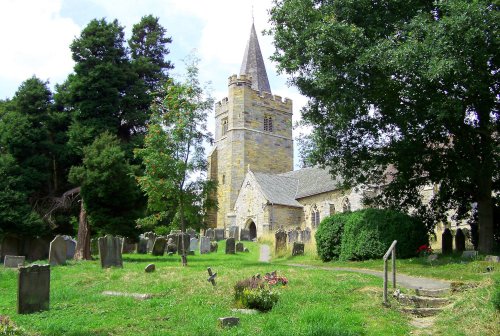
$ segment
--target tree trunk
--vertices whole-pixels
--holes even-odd
[[[77,241],[74,259],[77,260],[91,260],[90,241],[90,231],[87,219],[87,216],[85,208],[83,198],[81,201],[81,208],[79,218],[79,223]]]
[[[182,200],[180,196],[179,209],[179,210],[181,225],[181,245],[182,251],[181,256],[182,262],[182,266],[187,266],[187,259],[185,246],[185,242],[184,235],[186,234],[184,217]]]
[[[494,233],[493,210],[493,203],[491,193],[491,180],[489,181],[484,181],[484,183],[480,183],[480,188],[478,200],[478,251],[482,254],[492,254],[494,247]]]

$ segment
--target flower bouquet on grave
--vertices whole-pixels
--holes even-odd
[[[433,253],[433,249],[429,246],[425,244],[423,245],[421,245],[416,251],[419,257],[423,257],[431,255]]]

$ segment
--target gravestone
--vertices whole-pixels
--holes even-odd
[[[210,252],[210,238],[205,236],[202,236],[200,239],[200,254],[205,254]]]
[[[461,252],[465,251],[465,236],[462,230],[461,229],[457,229],[455,236],[455,245],[456,251]]]
[[[462,258],[476,258],[478,255],[478,251],[463,251],[462,256]]]
[[[240,320],[238,317],[222,317],[218,319],[218,324],[221,328],[237,326],[239,324]]]
[[[131,253],[136,250],[136,244],[129,238],[124,238],[123,241],[122,250],[122,254],[129,253]]]
[[[137,253],[140,254],[147,254],[147,247],[148,239],[143,237],[140,237],[137,246]]]
[[[165,251],[166,241],[167,240],[163,237],[157,237],[155,240],[152,251],[152,255],[155,256],[163,256]]]
[[[1,258],[3,258],[7,255],[11,255],[15,256],[20,254],[20,240],[16,237],[8,235],[3,239],[1,246]]]
[[[170,234],[174,235],[178,235],[182,233],[182,230],[171,230]]]
[[[298,241],[299,237],[299,231],[295,230],[289,230],[287,233],[288,242],[289,244],[293,244],[294,242]]]
[[[151,253],[151,252],[153,248],[154,242],[156,238],[156,234],[153,232],[147,232],[143,235],[148,239],[147,246],[147,253]]]
[[[50,265],[31,265],[33,266],[21,267],[18,270],[18,282],[17,305],[17,312],[20,314],[27,314],[40,311],[49,310],[50,292]]]
[[[211,242],[210,245],[210,252],[217,252],[218,250],[218,243],[216,242]]]
[[[236,240],[240,240],[240,236],[239,227],[237,226],[231,226],[229,229],[229,236],[230,238],[234,238]]]
[[[148,273],[154,272],[155,270],[155,264],[148,264],[145,268],[145,272]]]
[[[210,267],[208,268],[207,269],[209,275],[209,279],[208,277],[207,281],[211,282],[211,283],[215,288],[216,284],[215,278],[217,277],[217,273],[213,273],[212,269]]]
[[[63,236],[64,240],[65,238],[66,245],[66,249],[67,253],[66,258],[69,259],[73,259],[74,257],[75,252],[76,248],[76,240],[69,236]]]
[[[451,231],[447,228],[446,228],[443,233],[442,236],[442,254],[449,254],[453,252],[453,239]]]
[[[168,242],[171,238],[172,241],[175,245],[174,253],[177,253],[178,248],[177,243],[178,245],[178,235],[176,234],[170,234],[168,235],[167,236],[167,248],[168,246]]]
[[[300,242],[294,242],[293,245],[292,256],[303,255],[304,255],[304,243]]]
[[[243,252],[244,250],[244,246],[242,242],[238,242],[237,244],[236,242],[236,248],[235,246],[236,252]]]
[[[121,251],[123,238],[115,237],[109,234],[104,237],[98,238],[99,254],[102,268],[107,268],[113,266],[119,267],[123,267],[122,255]]]
[[[301,231],[301,241],[304,243],[309,243],[311,240],[311,229],[309,228],[304,229],[306,230]]]
[[[240,240],[243,241],[250,241],[250,230],[248,229],[241,229],[240,232]]]
[[[198,247],[198,239],[193,237],[190,240],[190,245],[189,250],[192,251],[196,251]]]
[[[17,268],[20,266],[24,266],[25,260],[25,256],[18,256],[6,255],[4,258],[4,267],[7,268]]]
[[[27,260],[35,261],[36,260],[44,260],[48,259],[49,255],[49,249],[50,243],[53,237],[41,237],[39,238],[27,238],[23,239],[21,249],[18,255],[24,255]]]
[[[57,235],[52,241],[50,244],[49,253],[49,264],[53,266],[57,265],[61,265],[66,263],[67,253],[67,247],[65,239],[61,236]]]
[[[283,230],[277,230],[275,234],[275,253],[286,250],[287,239],[287,235],[285,231]]]
[[[189,238],[196,238],[196,231],[190,228],[187,231],[186,229],[186,233],[191,237]]]
[[[228,238],[226,241],[226,246],[225,253],[228,254],[235,254],[235,239],[233,238]]]
[[[491,255],[487,255],[485,258],[485,261],[489,262],[500,263],[500,256]]]
[[[182,241],[184,241],[184,249],[185,255],[187,255],[190,249],[190,236],[186,233],[182,233],[178,235],[178,241],[177,246],[178,252],[177,250],[178,255],[182,255],[182,249],[183,249],[182,245]]]
[[[217,241],[224,240],[225,236],[225,230],[221,228],[218,228],[214,230],[215,240]]]
[[[211,240],[215,240],[215,233],[213,229],[211,228],[210,228],[206,230],[205,236],[209,237]]]
[[[169,255],[171,254],[175,254],[177,251],[177,243],[172,239],[174,238],[168,238],[167,244],[166,246],[166,250]]]

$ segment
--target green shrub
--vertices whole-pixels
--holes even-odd
[[[493,291],[491,300],[496,310],[500,311],[500,276],[497,276],[494,282]]]
[[[324,262],[338,259],[341,251],[341,239],[345,223],[350,213],[340,213],[324,218],[321,222],[315,234],[317,254]]]
[[[278,301],[279,297],[279,293],[270,286],[263,279],[254,277],[240,281],[235,286],[235,299],[237,306],[252,309],[256,309],[262,311],[270,311]]]
[[[417,249],[421,246],[428,243],[428,237],[427,230],[424,224],[418,219],[396,211],[391,210],[369,209],[366,209],[349,213],[343,229],[340,257],[341,260],[364,260],[368,259],[381,258],[385,253],[393,241],[397,239],[396,255],[400,258],[409,258],[417,255]]]

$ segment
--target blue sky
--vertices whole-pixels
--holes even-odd
[[[160,18],[160,22],[167,30],[167,35],[172,36],[169,59],[176,65],[172,73],[174,77],[182,75],[184,70],[183,60],[194,50],[200,59],[200,78],[202,82],[210,81],[214,98],[218,101],[227,95],[227,79],[230,75],[238,73],[251,26],[253,9],[255,25],[258,32],[269,27],[267,10],[272,6],[272,0],[74,0],[0,0],[0,40],[2,44],[2,51],[0,55],[0,99],[11,98],[21,83],[33,75],[50,82],[50,87],[63,82],[74,66],[69,48],[70,43],[93,18],[105,18],[109,21],[116,19],[125,27],[125,32],[129,37],[133,24],[139,22],[142,16],[150,14]],[[307,100],[295,89],[287,86],[285,75],[277,76],[276,67],[268,58],[273,53],[272,37],[259,35],[259,40],[273,93],[294,100],[294,121],[301,117],[299,111]]]

